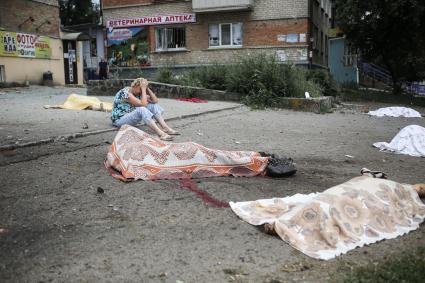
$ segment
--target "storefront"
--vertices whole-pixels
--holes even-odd
[[[0,78],[5,82],[33,83],[37,84],[42,83],[43,73],[50,72],[54,74],[53,83],[58,84],[63,84],[63,63],[61,48],[61,39],[35,34],[18,32],[4,31],[0,31]]]
[[[243,58],[265,54],[274,57],[281,62],[326,68],[327,64],[327,31],[331,14],[329,0],[317,1],[294,0],[288,1],[264,0],[260,1],[248,0],[187,1],[183,0],[163,1],[143,0],[130,0],[122,1],[104,0],[103,13],[106,19],[108,55],[109,62],[117,66],[119,76],[137,75],[141,66],[152,66],[141,71],[145,74],[158,67],[166,66],[181,70],[211,64],[226,64],[239,62]]]
[[[128,67],[147,66],[151,66],[151,51],[158,52],[172,50],[182,50],[186,49],[186,38],[185,29],[182,25],[188,23],[192,23],[196,22],[196,18],[195,14],[181,14],[177,15],[164,15],[125,19],[115,19],[107,21],[107,57],[110,66]]]

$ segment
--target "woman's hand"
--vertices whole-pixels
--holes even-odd
[[[143,79],[140,84],[141,88],[146,90],[149,84],[149,83],[147,79]]]
[[[154,92],[149,88],[147,88],[147,94],[149,98],[148,99],[150,103],[154,103],[154,104],[158,102],[158,99]]]

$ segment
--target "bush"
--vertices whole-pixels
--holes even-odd
[[[162,68],[158,70],[155,80],[159,82],[178,84],[212,89],[223,90],[239,93],[246,96],[243,100],[244,103],[254,108],[272,107],[276,105],[281,97],[305,97],[305,92],[309,92],[311,97],[317,97],[322,95],[322,90],[330,89],[331,83],[330,76],[328,77],[324,74],[309,73],[306,69],[297,67],[293,65],[279,63],[275,56],[260,55],[241,58],[240,63],[229,65],[214,64],[214,65],[197,68],[183,74],[178,78],[174,76],[169,68]],[[326,82],[321,81],[326,78]]]
[[[167,67],[162,67],[158,69],[155,74],[154,81],[159,82],[171,84],[178,84],[179,82],[175,77],[171,69]]]
[[[321,86],[315,82],[307,79],[308,70],[298,67],[290,65],[290,68],[288,82],[288,92],[290,93],[289,97],[305,97],[305,92],[309,93],[311,97],[317,97],[323,95]]]
[[[277,61],[275,57],[271,56],[262,55],[257,57],[251,57],[243,59],[240,64],[233,66],[228,77],[227,84],[227,90],[247,95],[245,96],[244,103],[254,108],[261,108],[269,106],[273,106],[277,104],[280,97],[305,97],[305,92],[308,91],[311,97],[316,97],[321,95],[321,89],[319,85],[312,81],[306,80],[306,70],[295,66],[281,63]]]
[[[261,90],[265,90],[278,96],[288,96],[286,92],[288,72],[284,67],[286,66],[278,63],[275,58],[270,56],[260,55],[261,56],[243,58],[240,63],[232,66],[229,71],[230,71],[226,81],[226,88],[228,91],[235,92],[247,95],[251,95]]]
[[[268,106],[272,106],[276,104],[277,104],[278,96],[272,92],[268,90],[265,89],[261,89],[257,91],[252,91],[242,99],[242,103],[243,103],[250,106],[254,109],[262,109]]]
[[[201,67],[192,71],[188,75],[189,82],[190,82],[196,86],[212,89],[222,90],[226,90],[226,80],[228,73],[228,66],[224,65],[214,64],[215,65]]]
[[[338,84],[333,78],[331,74],[328,71],[324,70],[315,69],[313,70],[309,70],[307,73],[307,79],[316,83],[321,86],[321,87],[323,91],[323,95],[328,96],[335,96],[339,94],[340,88]]]

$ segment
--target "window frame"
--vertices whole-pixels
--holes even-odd
[[[224,23],[213,23],[208,25],[208,47],[212,49],[217,48],[238,48],[243,47],[243,22],[226,22]],[[214,25],[218,26],[218,37],[219,35],[218,41],[218,45],[214,46],[215,45],[210,45],[210,28],[213,24]],[[225,25],[230,25],[230,44],[228,45],[223,45],[222,42],[222,26]],[[240,30],[241,34],[242,41],[241,39],[242,44],[233,44],[234,40],[233,35],[233,25],[237,24],[241,25],[240,26]]]
[[[155,27],[155,52],[166,52],[179,51],[183,51],[187,50],[186,43],[186,27],[184,26],[162,26],[158,27]],[[184,41],[185,45],[184,47],[172,48],[164,47],[166,48],[158,48],[158,36],[159,30],[163,30],[164,32],[164,40],[163,45],[166,44],[167,40],[167,30],[172,30],[174,29],[182,29],[184,32]]]
[[[356,48],[352,45],[348,43],[349,44],[345,43],[344,45],[343,66],[346,67],[350,67],[355,66],[355,65],[357,62],[357,52]]]

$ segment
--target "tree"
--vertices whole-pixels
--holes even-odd
[[[392,76],[394,92],[399,93],[403,82],[414,81],[419,81],[425,79],[425,0],[335,0],[337,22],[345,34],[347,39],[358,48],[363,59],[385,66]]]
[[[64,27],[82,24],[100,24],[100,18],[101,12],[99,3],[95,3],[91,0],[59,0],[60,14],[61,22]]]

